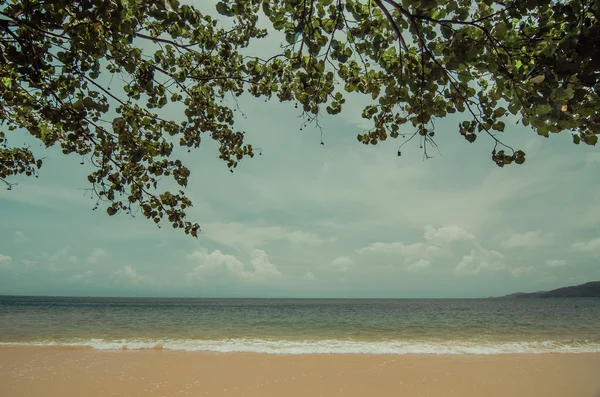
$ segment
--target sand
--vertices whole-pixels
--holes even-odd
[[[2,347],[0,351],[0,397],[43,396],[77,397],[88,396],[242,396],[254,397],[320,396],[469,397],[520,397],[600,397],[600,354],[444,355],[309,355],[215,354],[195,352],[159,351],[103,351],[81,348],[27,347]]]

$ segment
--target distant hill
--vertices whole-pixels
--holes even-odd
[[[501,298],[567,298],[600,297],[600,280],[579,285],[564,287],[548,291],[541,291],[530,293],[524,293],[520,292],[504,296]]]

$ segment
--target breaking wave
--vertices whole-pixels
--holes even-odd
[[[396,355],[409,354],[474,354],[483,355],[487,354],[550,353],[589,353],[600,352],[600,343],[588,342],[529,341],[525,342],[481,342],[459,341],[377,341],[325,340],[298,340],[229,339],[218,340],[166,339],[162,340],[144,339],[105,340],[99,339],[79,340],[55,341],[50,340],[30,342],[1,342],[0,346],[46,346],[85,347],[100,350],[158,350],[191,351],[221,353],[303,354],[392,354]]]

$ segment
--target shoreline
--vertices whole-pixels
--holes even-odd
[[[559,354],[578,353],[600,353],[600,341],[596,341],[524,340],[519,341],[501,340],[474,341],[468,340],[384,340],[304,339],[258,339],[254,338],[210,339],[133,339],[108,340],[92,338],[88,339],[76,339],[69,341],[55,341],[49,340],[0,342],[0,347],[51,347],[88,348],[101,351],[114,350],[164,350],[185,352],[234,353],[251,353],[275,355],[354,354],[377,355],[477,355],[530,354],[555,353]]]
[[[134,348],[129,348],[125,346],[118,348],[97,348],[87,345],[49,345],[15,344],[5,343],[0,345],[0,354],[5,350],[28,350],[32,349],[51,350],[76,350],[91,351],[101,353],[115,353],[126,352],[131,353],[160,352],[168,354],[177,354],[220,355],[246,355],[284,357],[321,356],[325,357],[334,356],[338,356],[343,357],[352,356],[419,357],[489,357],[522,356],[565,355],[596,355],[600,356],[600,352],[594,351],[583,351],[579,352],[567,351],[512,352],[488,353],[465,353],[461,352],[443,353],[378,353],[346,352],[314,352],[291,353],[243,351],[225,351],[171,349],[160,345],[154,347]]]
[[[339,395],[355,397],[367,395],[382,396],[507,397],[562,397],[569,396],[600,397],[600,379],[597,372],[600,367],[600,353],[460,354],[289,354],[193,352],[159,349],[137,350],[96,350],[92,348],[47,346],[39,347],[1,346],[0,351],[0,382],[3,386],[0,395],[14,397],[33,395],[70,397],[87,396],[262,396],[332,396]]]

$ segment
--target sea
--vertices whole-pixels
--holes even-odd
[[[575,353],[600,352],[600,298],[548,299],[201,299],[143,298],[45,297],[0,296],[0,346],[77,346],[103,350],[130,349],[163,349],[222,353],[245,352],[276,354],[498,354],[521,353]]]

